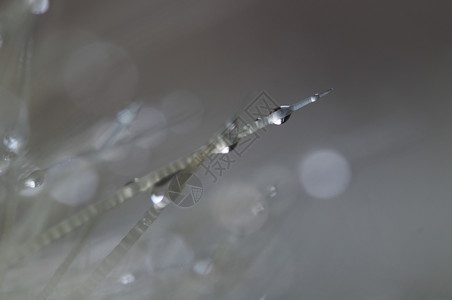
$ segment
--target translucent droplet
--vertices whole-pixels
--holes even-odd
[[[23,178],[20,182],[21,186],[19,187],[20,189],[19,193],[24,196],[33,196],[40,192],[41,188],[40,187],[44,184],[45,176],[45,172],[41,170],[38,169],[33,171],[24,177]]]
[[[220,153],[225,154],[229,153],[230,151],[230,147],[228,146],[224,148],[220,151]]]
[[[49,0],[28,0],[28,4],[30,5],[31,11],[33,14],[37,14],[37,15],[46,13],[48,11],[49,7]]]
[[[169,204],[169,200],[166,198],[164,194],[156,193],[152,193],[150,198],[155,208],[163,208]]]
[[[154,204],[158,204],[159,203],[163,200],[164,196],[165,195],[160,195],[152,194],[151,196],[151,200]]]
[[[134,275],[130,273],[127,273],[125,274],[119,278],[119,282],[124,285],[126,285],[130,284],[135,281],[135,277]]]
[[[9,152],[15,153],[17,154],[22,148],[24,143],[23,142],[20,138],[12,136],[5,136],[3,139],[3,143]]]
[[[270,198],[274,198],[277,194],[277,189],[276,185],[272,185],[267,187],[267,196]]]
[[[288,121],[291,115],[290,114],[285,116],[284,115],[282,112],[282,111],[281,107],[279,107],[277,108],[271,112],[272,116],[271,114],[270,124],[271,123],[275,125],[279,125],[283,124]],[[281,113],[278,113],[279,112]]]
[[[23,182],[25,187],[28,188],[34,189],[39,187],[43,184],[45,175],[44,176],[44,172],[41,170],[36,170],[32,172],[24,179],[24,181]]]
[[[2,48],[3,44],[3,38],[1,34],[0,35],[0,48]]]
[[[262,212],[265,211],[265,208],[263,204],[262,203],[258,203],[252,207],[251,210],[253,214],[253,215],[257,216],[258,215]]]
[[[207,275],[212,272],[213,266],[212,261],[209,259],[205,259],[207,260],[203,260],[196,262],[197,263],[193,266],[193,270],[196,274],[201,275]]]
[[[121,125],[125,126],[130,125],[137,115],[141,106],[140,105],[139,103],[133,103],[129,105],[124,109],[117,113],[117,120]]]

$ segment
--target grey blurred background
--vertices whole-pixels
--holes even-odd
[[[265,90],[278,104],[289,104],[331,87],[336,90],[331,95],[293,115],[288,123],[268,130],[216,183],[202,173],[203,197],[192,209],[170,208],[161,215],[135,252],[98,291],[99,298],[146,299],[153,294],[155,299],[452,299],[452,163],[450,157],[452,147],[451,126],[452,26],[450,1],[244,1],[80,0],[76,1],[51,1],[49,10],[38,19],[34,30],[36,49],[33,71],[30,129],[30,156],[43,166],[62,157],[75,154],[94,145],[117,112],[133,101],[140,100],[149,110],[149,116],[138,117],[144,130],[153,129],[152,146],[128,148],[119,154],[113,153],[94,177],[97,185],[87,202],[107,195],[132,178],[143,175],[195,149],[204,143],[242,108]],[[99,224],[76,265],[83,271],[93,253],[104,253],[135,223],[149,203],[148,194],[134,202],[109,213]],[[75,211],[59,203],[54,217]],[[57,246],[47,252],[64,255],[65,245]],[[133,275],[133,283],[120,281],[128,273]],[[223,263],[213,267],[219,255]],[[90,183],[79,183],[84,191]],[[52,193],[56,201],[62,193]]]

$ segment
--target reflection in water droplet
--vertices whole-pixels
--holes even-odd
[[[37,15],[46,13],[48,11],[49,7],[49,0],[28,0],[28,4],[29,4],[31,8],[31,12],[34,14],[38,14]]]
[[[126,285],[130,284],[135,281],[135,277],[134,275],[130,273],[127,273],[125,274],[119,278],[119,282],[124,285]]]

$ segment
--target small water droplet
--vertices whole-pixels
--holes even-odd
[[[25,187],[28,188],[34,189],[39,187],[43,184],[44,180],[44,172],[41,170],[36,170],[32,172],[26,177],[25,178],[23,182]]]
[[[151,196],[151,200],[154,204],[158,204],[159,203],[163,200],[164,196],[165,195],[161,195],[153,194]]]
[[[212,261],[209,259],[205,259],[207,260],[202,260],[197,262],[193,267],[193,270],[196,274],[201,275],[207,275],[212,272],[213,266]]]
[[[279,125],[283,124],[288,121],[291,115],[292,114],[289,114],[283,117],[284,113],[283,115],[282,111],[281,107],[278,107],[271,112],[271,118],[270,122],[275,125]],[[281,112],[278,113],[278,111],[281,111]]]
[[[0,35],[0,48],[2,48],[3,44],[4,40],[3,42],[3,38],[1,34]]]
[[[119,282],[124,285],[127,285],[133,283],[135,281],[135,277],[134,275],[130,273],[126,273],[119,278]]]
[[[130,125],[132,122],[136,117],[141,107],[142,106],[138,103],[131,103],[131,104],[119,112],[118,112],[117,116],[117,120],[121,125],[126,126]]]
[[[230,149],[230,147],[228,146],[224,147],[220,152],[220,153],[225,154],[229,153]]]
[[[30,7],[32,13],[38,15],[43,14],[47,12],[49,8],[49,0],[28,0],[28,3]]]
[[[274,198],[277,194],[277,189],[276,185],[272,185],[267,187],[267,196],[270,198]]]
[[[265,208],[263,204],[261,203],[257,203],[256,205],[251,208],[253,215],[257,216],[258,215],[265,210]]]
[[[164,194],[158,193],[152,193],[150,197],[151,200],[154,206],[154,207],[158,209],[163,208],[168,205],[169,201],[165,196]]]
[[[17,154],[22,148],[24,143],[23,142],[20,138],[12,136],[5,136],[3,139],[3,143],[9,152],[11,152]]]

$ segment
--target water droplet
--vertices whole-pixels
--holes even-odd
[[[23,182],[25,187],[28,188],[34,189],[39,187],[43,184],[44,180],[44,172],[41,170],[36,170],[32,172],[26,177],[25,178]]]
[[[166,207],[169,203],[170,201],[166,198],[164,194],[158,193],[152,193],[150,198],[155,208],[160,209]]]
[[[28,0],[28,4],[30,5],[32,13],[37,15],[46,13],[48,11],[49,7],[49,0]]]
[[[257,203],[256,205],[251,208],[252,213],[256,216],[260,214],[261,212],[265,211],[265,208],[263,204],[261,203]]]
[[[272,185],[267,187],[267,196],[270,198],[274,198],[277,194],[277,189],[276,185]]]
[[[33,171],[27,174],[27,173],[23,174],[26,176],[21,176],[21,178],[19,182],[19,193],[23,196],[33,196],[41,192],[41,187],[43,186],[45,178],[45,172],[39,169],[37,169]]]
[[[119,112],[118,112],[117,116],[117,120],[121,125],[126,126],[130,125],[132,122],[136,117],[140,109],[141,105],[138,103],[131,103],[131,104]]]
[[[130,273],[127,273],[125,274],[119,278],[119,282],[124,285],[126,285],[130,284],[135,281],[135,277],[134,275]]]
[[[283,124],[288,121],[291,115],[292,114],[289,114],[285,116],[283,116],[284,114],[282,111],[281,107],[279,107],[277,108],[271,112],[270,124],[271,123],[275,125],[279,125]],[[278,113],[279,112],[281,113]]]
[[[196,262],[197,263],[193,266],[193,270],[196,274],[201,275],[207,275],[212,272],[213,266],[212,261],[209,259],[205,259],[207,260],[203,260]]]
[[[220,153],[225,154],[229,153],[230,152],[230,148],[231,147],[227,146],[221,150]]]
[[[3,44],[3,38],[1,34],[0,35],[0,48],[2,48]]]
[[[158,204],[159,203],[164,199],[164,195],[160,195],[152,194],[151,196],[151,200],[154,204]]]
[[[3,143],[9,152],[11,152],[17,154],[22,148],[24,143],[23,142],[21,138],[12,136],[5,136],[3,139]]]

